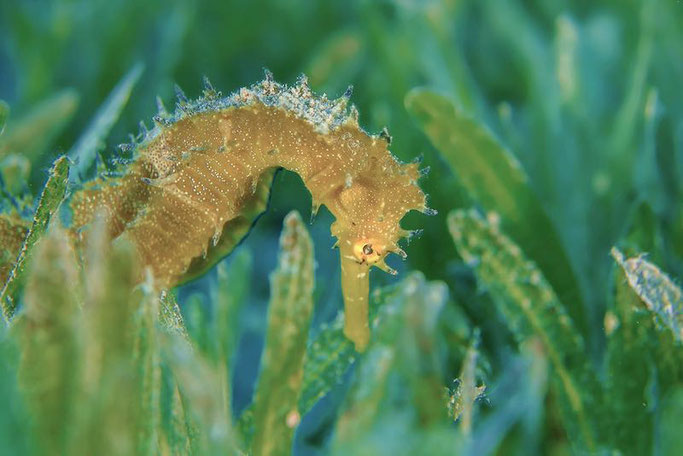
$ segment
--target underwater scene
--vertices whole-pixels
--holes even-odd
[[[683,447],[683,2],[672,0],[350,0],[344,1],[220,0],[0,0],[0,455],[379,455],[681,455]]]

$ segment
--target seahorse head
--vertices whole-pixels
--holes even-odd
[[[339,190],[334,206],[337,218],[331,228],[332,234],[337,237],[341,258],[341,275],[345,309],[345,335],[355,343],[357,351],[363,351],[369,341],[368,305],[369,293],[369,269],[373,266],[395,275],[395,270],[388,266],[385,260],[389,253],[395,253],[405,258],[406,254],[398,244],[400,238],[410,236],[410,232],[400,227],[400,220],[411,210],[429,211],[424,194],[416,183],[420,173],[417,164],[401,164],[390,155],[385,153],[386,159],[370,161],[356,176],[347,178],[346,185]]]

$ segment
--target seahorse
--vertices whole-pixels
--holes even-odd
[[[358,126],[358,109],[348,105],[351,89],[335,100],[313,93],[303,75],[293,87],[277,83],[267,71],[263,81],[223,98],[205,78],[203,96],[191,102],[178,87],[175,113],[169,114],[161,103],[151,131],[142,125],[139,137],[123,149],[132,151],[132,159],[112,177],[98,177],[75,192],[70,202],[73,229],[80,234],[91,223],[97,211],[105,211],[109,217],[109,234],[112,239],[125,239],[135,245],[143,264],[151,269],[157,282],[166,287],[174,286],[204,270],[226,254],[248,230],[251,223],[265,208],[264,201],[275,169],[284,168],[298,174],[313,197],[313,213],[324,204],[335,218],[330,230],[340,251],[342,291],[345,311],[344,333],[360,352],[364,350],[370,338],[368,322],[369,270],[372,266],[396,274],[384,261],[388,253],[405,254],[398,244],[399,239],[410,236],[411,231],[401,228],[399,222],[408,211],[415,210],[432,213],[417,182],[422,174],[418,163],[401,164],[388,150],[391,139],[386,129],[377,135],[370,135]]]

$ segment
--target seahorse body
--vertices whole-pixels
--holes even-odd
[[[127,239],[136,246],[144,264],[151,268],[161,286],[172,286],[184,280],[188,274],[206,266],[206,259],[226,236],[236,236],[225,226],[236,222],[242,227],[264,209],[255,203],[268,185],[274,168],[282,167],[297,173],[311,193],[315,210],[324,203],[335,217],[330,232],[337,238],[341,257],[342,285],[345,307],[345,333],[361,352],[370,340],[367,316],[370,265],[392,272],[383,260],[388,252],[405,255],[398,245],[399,238],[409,235],[398,223],[410,209],[428,211],[424,194],[416,184],[420,174],[417,164],[400,164],[388,151],[388,134],[371,136],[358,127],[356,108],[346,109],[349,93],[335,101],[313,94],[304,80],[292,87],[277,84],[268,73],[264,81],[222,99],[209,84],[200,100],[188,102],[182,93],[175,114],[169,115],[162,111],[155,119],[156,126],[134,145],[136,155],[122,176],[114,179],[97,179],[75,193],[71,203],[74,229],[79,230],[91,222],[97,209],[109,213],[111,238]]]

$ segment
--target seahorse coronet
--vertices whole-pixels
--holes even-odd
[[[358,109],[349,104],[350,88],[336,100],[313,93],[304,75],[293,86],[277,83],[268,71],[264,80],[223,97],[205,77],[202,96],[192,101],[176,86],[176,109],[169,114],[160,98],[151,130],[142,122],[139,133],[123,151],[132,155],[114,163],[113,176],[100,176],[84,184],[71,198],[72,229],[80,231],[92,221],[96,211],[104,211],[109,219],[109,233],[112,239],[125,238],[135,245],[143,263],[152,270],[158,283],[165,287],[171,287],[200,272],[229,252],[264,209],[274,169],[285,168],[299,174],[312,196],[314,209],[324,203],[335,218],[330,231],[339,241],[346,320],[345,333],[361,352],[370,340],[367,313],[369,286],[369,268],[373,266],[395,274],[384,260],[390,252],[406,257],[398,243],[401,238],[410,237],[412,232],[401,228],[400,221],[408,211],[417,210],[427,213],[426,198],[417,183],[422,175],[417,162],[403,164],[389,152],[391,137],[385,128],[379,135],[368,134],[358,125]]]

